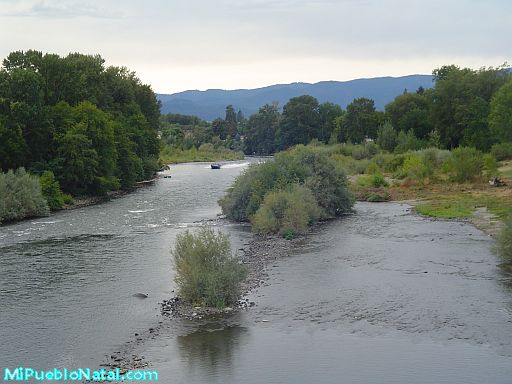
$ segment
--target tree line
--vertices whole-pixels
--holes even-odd
[[[265,105],[247,119],[231,105],[227,107],[225,119],[217,119],[211,123],[202,122],[202,131],[196,129],[196,135],[189,134],[190,138],[194,137],[199,145],[206,140],[223,143],[233,149],[241,149],[247,154],[271,154],[298,144],[307,144],[313,140],[328,143],[361,143],[368,139],[375,140],[385,150],[401,152],[435,146],[439,148],[450,149],[462,146],[473,147],[486,152],[496,143],[512,142],[512,77],[509,70],[503,67],[474,70],[450,65],[433,70],[435,84],[431,89],[420,88],[412,92],[406,90],[386,106],[384,111],[376,110],[373,100],[366,98],[356,98],[344,109],[338,105],[329,102],[321,103],[314,97],[307,95],[292,98],[280,109],[277,103]]]
[[[158,168],[159,145],[158,132],[160,114],[157,99],[150,86],[142,84],[135,74],[124,67],[106,66],[102,56],[72,53],[64,57],[30,50],[12,52],[3,61],[0,71],[0,166],[3,171],[24,167],[32,173],[39,174],[49,171],[53,173],[63,191],[76,195],[87,194],[103,194],[110,190],[130,188],[138,181],[151,177]]]

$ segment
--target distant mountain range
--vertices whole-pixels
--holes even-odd
[[[429,75],[411,75],[400,77],[383,77],[364,79],[358,79],[344,82],[334,81],[325,81],[312,84],[308,83],[297,83],[273,85],[261,88],[232,90],[211,89],[204,91],[191,90],[172,94],[157,94],[158,99],[162,102],[162,114],[175,113],[197,116],[205,120],[210,121],[225,115],[225,107],[231,103],[236,111],[241,110],[246,117],[250,116],[266,103],[278,102],[280,107],[287,103],[290,98],[306,94],[316,97],[320,103],[329,102],[338,104],[345,108],[354,98],[365,97],[373,99],[377,109],[382,110],[385,105],[406,89],[410,92],[415,92],[419,87],[428,88],[433,87],[433,77]]]

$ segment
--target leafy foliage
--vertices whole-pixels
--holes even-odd
[[[6,173],[0,173],[0,223],[7,221],[18,220],[29,217],[46,216],[49,214],[49,208],[41,190],[41,185],[37,176],[30,175],[24,168],[20,168],[15,171],[10,170]]]
[[[50,210],[58,210],[62,208],[66,202],[68,202],[71,196],[67,196],[61,191],[59,183],[55,178],[54,173],[50,171],[46,171],[41,175],[40,180],[42,193],[48,204]]]
[[[241,294],[241,282],[246,278],[247,270],[231,253],[229,237],[221,232],[216,233],[212,228],[202,228],[195,234],[187,231],[178,235],[172,253],[176,269],[176,275],[175,279],[178,286],[180,296],[185,300],[195,305],[222,307],[235,302]]]
[[[445,169],[451,176],[453,180],[460,183],[464,182],[477,180],[482,176],[483,164],[483,157],[481,152],[474,148],[458,147],[452,151],[452,156],[445,163]]]
[[[377,131],[377,138],[376,143],[384,150],[392,152],[398,144],[398,138],[397,133],[393,127],[393,125],[388,121],[383,124]]]
[[[134,73],[124,68],[104,66],[104,61],[101,57],[74,53],[64,57],[30,50],[13,52],[4,59],[0,75],[0,166],[4,171],[22,166],[38,174],[50,169],[64,191],[76,194],[102,194],[119,187],[128,188],[138,181],[151,176],[157,168],[159,148],[157,133],[159,121],[159,105],[151,88],[141,83]]]
[[[219,202],[225,215],[230,219],[237,221],[247,221],[259,210],[269,192],[280,190],[285,190],[289,186],[295,184],[309,188],[320,210],[320,218],[332,217],[346,213],[350,211],[353,203],[353,199],[347,188],[347,179],[342,169],[336,166],[335,161],[329,158],[323,147],[307,146],[299,145],[287,151],[278,153],[272,161],[250,166],[247,171],[238,177],[227,193]],[[294,190],[304,196],[303,190]],[[285,195],[277,195],[281,200]]]
[[[308,225],[314,223],[321,215],[321,211],[311,190],[303,186],[297,184],[293,184],[283,190],[277,190],[271,191],[265,195],[264,201],[252,218],[252,228],[254,232],[262,234],[277,233],[289,237],[293,237],[304,232]]]
[[[512,159],[512,142],[507,142],[509,143],[498,143],[493,145],[491,149],[491,154],[499,161],[510,159]]]

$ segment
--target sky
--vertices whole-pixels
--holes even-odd
[[[159,93],[170,93],[189,90],[254,88],[278,83],[307,82],[416,74],[428,74],[441,65],[451,64],[478,69],[484,66],[498,66],[512,59],[510,36],[512,24],[512,0],[255,0],[91,0],[69,1],[0,0],[0,57],[5,58],[11,51],[32,49],[63,55],[73,52],[102,55],[108,65],[125,66],[136,72],[139,78]]]

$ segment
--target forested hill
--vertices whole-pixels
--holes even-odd
[[[161,113],[176,113],[188,115],[194,115],[209,121],[224,116],[226,105],[233,105],[236,110],[241,110],[245,116],[249,116],[257,111],[263,105],[277,101],[280,107],[287,103],[290,98],[306,94],[314,97],[320,102],[330,102],[338,104],[344,108],[355,98],[364,97],[373,99],[378,110],[383,110],[384,106],[406,89],[410,92],[416,91],[420,86],[426,89],[433,87],[433,77],[429,75],[411,75],[400,77],[384,77],[365,79],[360,79],[343,82],[333,81],[325,81],[313,84],[305,83],[297,83],[277,85],[254,89],[226,90],[211,89],[204,91],[187,91],[169,95],[165,94],[157,94],[158,99],[162,102]]]

